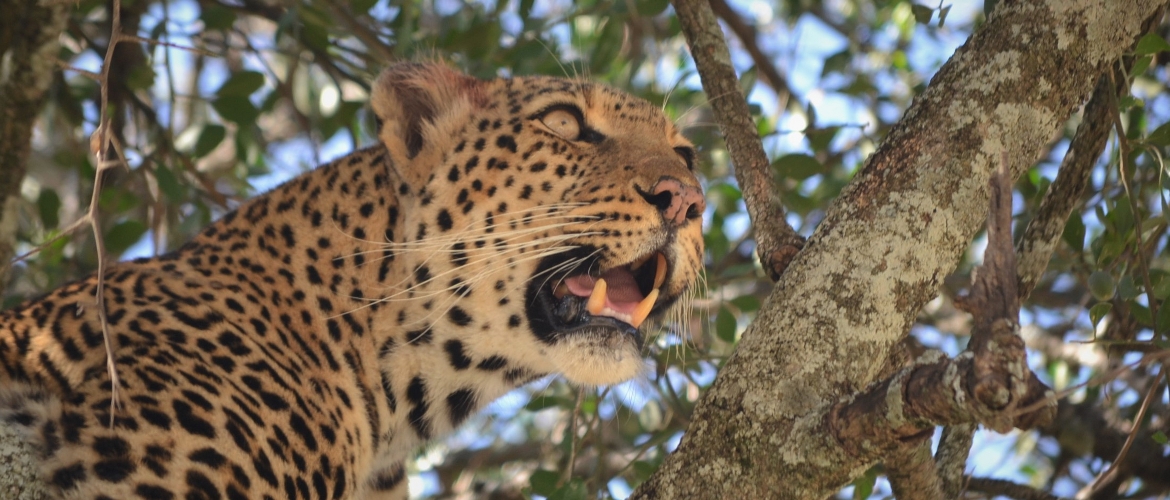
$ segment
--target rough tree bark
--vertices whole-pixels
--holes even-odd
[[[64,28],[71,2],[54,0],[5,0],[0,6],[0,75],[0,282],[4,282],[14,251],[13,244],[18,226],[20,191],[31,147],[31,138],[34,122],[42,106],[56,67],[59,36]],[[14,430],[0,424],[0,498],[19,500],[36,500],[44,497],[44,490],[37,478],[37,468],[33,449],[16,435]]]
[[[936,295],[943,278],[954,270],[963,251],[984,222],[988,200],[987,179],[1005,155],[1013,178],[1030,165],[1088,93],[1096,80],[1141,34],[1144,21],[1164,7],[1166,0],[1002,0],[989,20],[944,66],[832,207],[801,253],[794,260],[693,415],[693,421],[677,451],[631,497],[638,499],[695,498],[825,498],[881,459],[892,443],[844,448],[839,435],[828,425],[830,408],[876,381],[891,347],[905,336],[919,309]]]

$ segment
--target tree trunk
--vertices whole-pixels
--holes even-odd
[[[882,458],[890,443],[846,450],[828,422],[832,405],[872,384],[886,365],[887,354],[907,333],[919,310],[936,296],[942,279],[954,270],[962,254],[987,217],[989,177],[1005,154],[1014,177],[1033,164],[1072,112],[1086,98],[1098,76],[1142,34],[1143,23],[1166,4],[1165,0],[1003,0],[987,23],[948,61],[839,198],[784,275],[698,407],[678,449],[631,499],[826,498]]]
[[[5,0],[0,9],[4,14],[0,16],[0,111],[0,281],[4,281],[13,256],[19,217],[20,191],[30,151],[33,126],[40,112],[56,66],[59,37],[65,26],[68,10],[74,4],[57,0]],[[35,451],[11,429],[0,423],[0,499],[31,500],[46,498],[45,490],[38,477],[39,465]]]

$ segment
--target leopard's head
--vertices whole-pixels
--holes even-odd
[[[483,81],[438,64],[397,64],[383,73],[373,89],[372,107],[380,122],[379,137],[390,154],[400,215],[392,246],[401,277],[386,295],[400,298],[397,316],[404,330],[427,333],[439,345],[456,340],[456,347],[480,353],[504,352],[500,363],[524,367],[533,374],[558,373],[579,384],[612,384],[636,376],[644,365],[640,354],[643,332],[660,323],[694,287],[702,266],[703,246],[701,227],[704,199],[694,171],[697,152],[658,108],[640,99],[595,83],[552,77],[521,77]]]

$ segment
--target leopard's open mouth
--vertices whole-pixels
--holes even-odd
[[[640,345],[642,339],[639,329],[650,317],[661,315],[677,297],[667,297],[662,288],[669,273],[669,260],[661,249],[650,252],[629,263],[601,270],[596,259],[581,259],[574,254],[593,254],[590,250],[559,255],[544,259],[537,271],[537,278],[529,285],[527,314],[533,329],[542,340],[552,343],[558,336],[601,328],[629,335]],[[573,260],[584,261],[568,269],[560,269]]]

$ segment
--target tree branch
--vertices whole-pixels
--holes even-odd
[[[0,17],[0,60],[4,61],[0,74],[0,281],[5,281],[15,249],[22,184],[31,150],[31,135],[55,72],[59,38],[65,27],[71,5],[63,2],[6,2]],[[14,428],[0,422],[0,491],[6,498],[33,500],[47,497],[47,489],[40,481],[40,453]]]
[[[888,455],[886,461],[887,477],[891,484],[894,496],[898,500],[936,500],[944,498],[956,498],[944,496],[941,483],[934,467],[934,461],[931,455],[931,441],[926,433],[924,437],[904,444]]]
[[[964,473],[976,426],[973,422],[964,424],[956,424],[944,427],[935,458],[936,468],[941,484],[942,494],[939,498],[958,498],[964,487]]]
[[[774,184],[771,166],[762,146],[746,100],[739,88],[738,79],[730,61],[730,54],[714,14],[707,0],[675,0],[673,4],[689,45],[711,106],[725,139],[754,229],[759,257],[765,269],[773,281],[777,280],[803,245],[803,240],[788,224]]]
[[[1084,110],[1082,120],[1071,142],[1055,179],[1042,200],[1036,215],[1029,223],[1017,247],[1019,258],[1019,291],[1022,299],[1029,295],[1042,276],[1072,211],[1082,203],[1082,198],[1090,179],[1090,175],[1104,149],[1112,124],[1112,104],[1121,90],[1111,82],[1107,74],[1099,77],[1093,93]]]
[[[773,89],[781,103],[788,102],[793,93],[787,82],[770,58],[761,49],[758,42],[758,34],[755,28],[743,20],[725,0],[709,0],[710,5],[715,14],[735,33],[752,59],[765,83]]]
[[[1062,498],[1036,489],[1029,486],[1019,484],[1005,480],[985,478],[968,478],[967,487],[968,491],[975,491],[985,493],[994,496],[1004,496],[1019,500],[1063,500]]]
[[[1072,104],[1084,101],[1099,76],[1142,34],[1142,22],[1165,4],[1164,0],[1095,0],[1071,4],[1031,0],[1000,1],[994,14],[943,67],[832,206],[800,254],[792,262],[693,413],[692,421],[677,450],[630,498],[826,498],[881,458],[888,448],[842,444],[827,412],[876,380],[892,347],[906,335],[918,311],[936,296],[943,278],[952,273],[972,238],[983,227],[989,198],[987,180],[1006,152],[1011,178],[1032,164],[1072,111]],[[920,364],[900,376],[908,395],[958,392],[939,383],[944,379],[966,383],[961,392],[979,382],[969,377],[973,354],[955,360]],[[910,418],[949,423],[970,421],[971,414],[951,413],[954,402],[902,398],[889,401],[913,403],[896,409],[902,417],[892,429],[921,432]],[[1009,387],[1010,395],[1043,396],[1043,385],[1029,376],[1021,388]],[[1043,410],[1005,421],[1024,428],[1044,419]]]

